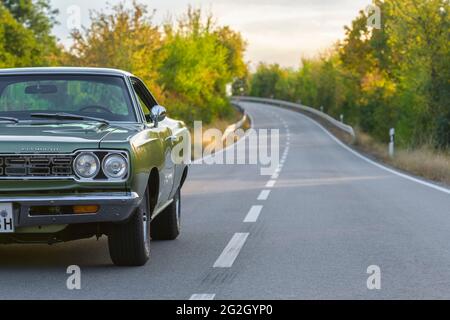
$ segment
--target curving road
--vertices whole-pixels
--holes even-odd
[[[192,165],[189,179],[183,193],[183,234],[176,242],[152,242],[152,262],[142,268],[118,268],[111,265],[105,240],[89,240],[53,246],[0,246],[0,299],[31,298],[44,299],[129,299],[281,299],[345,299],[450,298],[450,195],[448,189],[431,187],[405,178],[376,166],[341,146],[316,124],[300,114],[266,105],[251,103],[242,103],[253,118],[255,128],[277,128],[281,134],[281,155],[286,152],[285,162],[277,176],[261,176],[258,166],[243,165],[221,166]],[[82,269],[82,291],[69,291],[66,287],[66,267],[75,264]],[[366,283],[368,277],[367,268],[373,264],[381,268],[381,290],[368,290]]]

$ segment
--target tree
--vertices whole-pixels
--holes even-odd
[[[54,65],[60,53],[55,37],[51,35],[51,30],[55,23],[54,16],[57,12],[51,9],[48,0],[33,1],[29,0],[4,0],[0,5],[0,67],[24,67]]]
[[[326,111],[337,117],[341,113],[346,114],[346,119],[381,141],[387,142],[389,128],[395,127],[397,140],[400,145],[412,147],[432,142],[439,148],[447,148],[450,144],[450,58],[448,35],[450,21],[449,17],[450,5],[448,0],[375,0],[374,4],[380,7],[382,14],[382,29],[373,29],[369,27],[367,14],[362,10],[349,26],[345,27],[345,39],[338,44],[336,52],[312,59],[304,59],[296,77],[282,78],[285,71],[261,66],[251,78],[250,92],[254,95],[267,97],[280,95],[280,88],[295,88],[294,100],[301,99],[304,103],[317,108],[323,105]]]
[[[225,117],[233,112],[226,96],[226,86],[238,77],[242,77],[247,71],[243,58],[245,44],[239,34],[227,27],[216,27],[211,16],[204,17],[201,11],[189,8],[184,16],[179,19],[176,24],[168,22],[161,27],[154,24],[146,6],[140,4],[135,1],[129,10],[123,3],[114,6],[110,12],[94,12],[91,18],[92,24],[84,30],[77,30],[72,33],[74,44],[70,51],[66,64],[100,67],[109,67],[127,70],[142,78],[156,95],[160,102],[169,105],[173,117],[179,117],[190,123],[195,120],[211,121],[219,117]]]
[[[99,12],[93,12],[91,16],[91,25],[83,31],[79,30],[73,30],[72,35],[74,42],[70,51],[70,55],[65,63],[70,65],[79,66],[106,67],[122,69],[132,72],[142,79],[161,97],[161,91],[157,83],[158,76],[157,70],[161,61],[162,36],[156,25],[152,21],[152,16],[144,5],[134,2],[131,9],[125,8],[124,3],[114,6],[111,13]]]
[[[245,45],[240,35],[227,27],[219,28],[214,23],[211,15],[203,16],[202,10],[189,7],[185,15],[179,19],[176,24],[166,22],[165,29],[165,39],[163,51],[164,59],[159,70],[159,83],[164,89],[169,100],[177,99],[185,102],[187,108],[183,110],[184,118],[189,120],[200,119],[208,122],[217,117],[225,117],[231,114],[231,108],[226,96],[226,86],[232,83],[235,78],[243,76],[246,72],[246,66],[243,61],[243,53],[245,49]]]

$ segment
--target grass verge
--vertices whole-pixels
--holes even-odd
[[[225,119],[218,119],[206,125],[203,125],[203,133],[210,129],[217,129],[224,133],[229,126],[234,124],[238,122],[242,119],[244,115],[238,110],[233,108],[234,112],[231,116]],[[195,160],[202,158],[203,154],[196,154],[195,150],[197,149],[194,147],[199,145],[197,144],[202,144],[202,149],[200,150],[205,150],[206,147],[211,145],[216,142],[214,138],[207,139],[206,140],[204,136],[202,141],[192,141],[192,159]],[[217,145],[216,152],[228,146],[224,140],[224,142],[220,141]],[[248,117],[242,128],[245,131],[249,129],[252,126]],[[190,132],[192,137],[194,137],[194,128],[190,128]],[[238,142],[236,138],[234,142]]]
[[[450,185],[450,152],[440,152],[429,146],[424,146],[417,149],[397,149],[394,158],[390,158],[388,152],[388,146],[377,141],[367,134],[357,129],[357,137],[354,145],[357,149],[374,157],[379,160],[399,169],[406,171],[418,176],[421,176],[434,181],[444,183]]]

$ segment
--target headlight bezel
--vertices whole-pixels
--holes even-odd
[[[124,150],[111,150],[97,149],[93,150],[89,149],[90,150],[79,150],[73,154],[75,155],[72,165],[73,174],[75,180],[81,183],[119,183],[125,182],[129,179],[131,172],[131,166],[129,152]],[[76,169],[76,161],[84,154],[93,154],[98,160],[98,166],[99,170],[97,171],[96,175],[91,178],[86,178],[81,176]],[[108,176],[104,167],[105,160],[111,156],[115,156],[113,155],[118,155],[124,159],[126,164],[125,174],[120,178],[112,178]]]

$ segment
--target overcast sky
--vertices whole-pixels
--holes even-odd
[[[196,7],[200,7],[213,13],[220,25],[228,25],[241,32],[248,43],[247,58],[254,65],[260,61],[272,63],[276,62],[284,66],[298,67],[301,56],[310,56],[330,46],[344,35],[344,25],[349,25],[360,9],[364,9],[372,1],[368,0],[139,0],[139,2],[147,4],[151,9],[156,9],[155,22],[160,22],[169,14],[173,16],[182,14],[190,4]],[[94,9],[98,10],[104,8],[106,3],[117,4],[120,0],[101,1],[97,0],[51,0],[53,7],[60,9],[59,24],[55,29],[55,33],[66,45],[70,43],[68,38],[69,30],[67,26],[68,11],[72,5],[80,6],[81,14],[81,23],[86,26],[89,22],[89,10]]]

